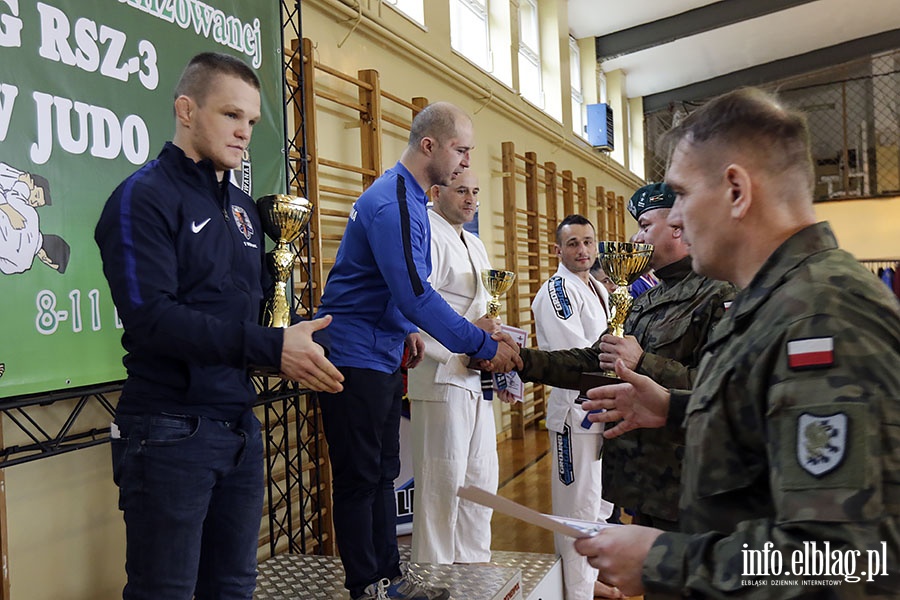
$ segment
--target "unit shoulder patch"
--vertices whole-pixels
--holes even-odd
[[[845,457],[848,445],[848,432],[849,420],[846,413],[837,413],[827,416],[819,416],[808,413],[801,413],[797,420],[797,461],[804,470],[816,477],[821,477],[837,468]]]

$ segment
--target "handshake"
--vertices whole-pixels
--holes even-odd
[[[475,325],[491,334],[491,338],[498,342],[497,351],[491,359],[470,359],[469,368],[482,370],[494,373],[505,373],[523,368],[524,364],[519,354],[519,346],[511,336],[501,330],[501,323],[499,319],[485,315],[474,322]]]

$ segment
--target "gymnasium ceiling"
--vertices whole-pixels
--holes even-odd
[[[630,97],[644,97],[644,109],[648,112],[664,107],[673,102],[705,98],[742,85],[756,85],[821,69],[888,50],[900,49],[900,0],[568,0],[569,33],[578,38],[596,37],[597,55],[604,71],[623,70],[626,74],[626,94]]]

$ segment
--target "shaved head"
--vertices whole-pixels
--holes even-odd
[[[456,135],[459,121],[464,120],[471,124],[471,119],[467,114],[454,105],[447,102],[435,102],[427,106],[417,114],[412,123],[409,139],[409,144],[411,148],[419,145],[423,138],[428,137],[435,139],[439,143],[445,142]]]

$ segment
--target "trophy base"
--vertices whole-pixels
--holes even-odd
[[[584,400],[588,400],[587,395],[588,390],[597,387],[621,383],[624,382],[619,377],[601,371],[596,372],[585,372],[581,373],[579,383],[579,395],[574,402],[581,404]]]

